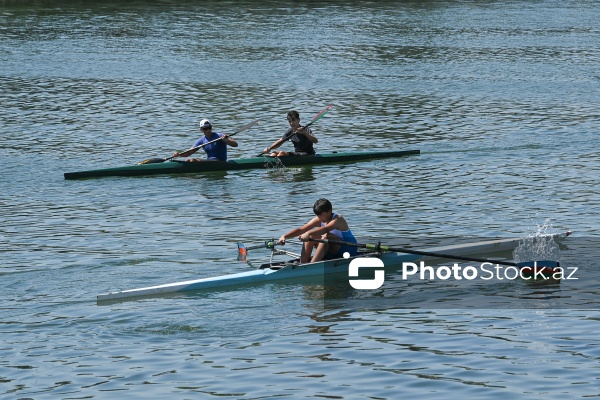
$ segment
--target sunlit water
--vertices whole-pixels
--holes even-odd
[[[598,396],[598,270],[594,240],[600,228],[597,217],[600,162],[598,149],[600,16],[595,1],[506,3],[438,1],[388,2],[172,2],[11,4],[0,7],[0,128],[1,184],[0,273],[4,286],[0,300],[0,392],[3,398],[189,398],[198,396],[242,398],[309,397],[365,398],[435,398],[450,394],[465,398],[570,398]],[[533,235],[542,227],[548,232],[576,231],[570,246],[559,253],[563,265],[581,267],[573,309],[551,308],[556,295],[567,292],[567,283],[539,288],[518,284],[488,289],[503,297],[499,306],[446,309],[443,299],[453,289],[440,283],[410,286],[391,273],[384,294],[396,300],[390,308],[323,307],[328,294],[322,285],[286,283],[96,305],[96,294],[243,271],[251,267],[236,260],[236,241],[254,244],[279,235],[311,218],[311,205],[318,197],[328,197],[349,222],[359,240],[433,245],[447,238],[473,239]],[[314,126],[319,152],[376,149],[421,149],[421,156],[341,165],[191,175],[64,181],[63,172],[133,164],[150,157],[166,157],[195,143],[199,118],[209,117],[218,132],[228,133],[256,119],[261,125],[235,136],[241,146],[229,151],[232,158],[253,156],[285,132],[287,110],[298,108],[305,123],[329,103],[336,106]],[[253,265],[269,259],[268,251],[259,250],[249,253]],[[513,303],[537,292],[536,307]]]

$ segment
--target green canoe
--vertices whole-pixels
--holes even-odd
[[[400,157],[419,154],[420,150],[407,150],[403,151],[381,151],[359,152],[339,152],[302,156],[293,156],[277,158],[265,156],[224,161],[191,162],[173,161],[143,164],[103,169],[64,173],[64,179],[72,179],[93,178],[111,176],[136,176],[166,174],[173,174],[196,173],[233,170],[273,168],[282,165],[286,167],[296,166],[351,162],[376,159]]]

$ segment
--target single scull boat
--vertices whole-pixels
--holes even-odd
[[[354,152],[336,152],[302,156],[293,156],[277,158],[267,156],[219,161],[193,162],[175,161],[141,164],[136,165],[76,172],[70,172],[64,173],[64,179],[73,179],[92,178],[112,176],[141,176],[146,175],[169,174],[197,173],[234,170],[274,168],[280,165],[285,167],[352,162],[377,159],[400,157],[419,154],[420,150],[406,150],[404,151],[376,151]]]
[[[187,291],[195,291],[222,288],[280,280],[292,279],[336,273],[347,273],[349,264],[355,257],[351,257],[312,263],[300,264],[297,259],[291,261],[265,264],[256,269],[234,274],[198,279],[174,283],[102,294],[97,296],[98,302]],[[467,256],[481,254],[490,254],[511,251],[526,240],[538,240],[542,239],[557,242],[567,237],[571,232],[561,234],[547,235],[536,238],[514,238],[493,240],[431,248],[426,249],[427,252],[449,254],[457,256]],[[436,257],[394,252],[360,254],[356,257],[363,257],[367,256],[380,258],[384,263],[386,270],[400,267],[403,262],[411,262],[428,260]],[[273,249],[272,242],[266,242],[266,247]],[[272,243],[270,248],[267,243]]]

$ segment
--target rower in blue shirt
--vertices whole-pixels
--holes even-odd
[[[310,240],[313,238],[355,243],[357,242],[344,217],[340,214],[334,213],[331,202],[325,198],[321,198],[314,203],[313,207],[313,211],[316,216],[303,226],[293,229],[279,238],[277,244],[285,244],[286,239],[297,237],[304,243],[301,252],[300,262],[304,263],[341,258],[343,258],[345,252],[350,256],[357,256],[357,247],[348,245],[343,245],[324,243],[319,243]],[[316,248],[314,255],[311,252]]]
[[[196,152],[201,148],[203,148],[207,155],[207,159],[193,159],[187,160],[188,162],[211,161],[227,161],[227,146],[237,147],[238,143],[227,135],[223,135],[216,132],[213,132],[211,122],[207,119],[202,119],[199,124],[200,129],[205,135],[196,141],[193,147],[188,150],[181,152],[175,152],[172,157],[188,157]]]

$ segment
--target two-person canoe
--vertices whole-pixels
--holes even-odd
[[[302,156],[292,156],[277,158],[267,156],[219,161],[193,162],[175,161],[141,164],[136,165],[76,172],[70,172],[64,173],[64,179],[73,179],[92,178],[112,176],[138,176],[164,174],[174,174],[197,173],[234,170],[271,168],[281,165],[286,167],[312,165],[353,162],[368,160],[400,157],[419,154],[420,150],[407,150],[403,151],[376,151],[354,152],[336,152]]]
[[[348,273],[349,264],[354,258],[367,256],[382,259],[386,270],[400,268],[404,262],[416,262],[429,260],[435,257],[393,252],[365,254],[360,254],[356,257],[344,258],[313,263],[299,264],[298,260],[262,265],[256,269],[238,273],[141,288],[114,292],[96,295],[99,302],[188,291],[196,291],[238,287],[244,285],[286,280],[290,280],[336,273]],[[481,254],[491,254],[511,251],[532,238],[509,238],[430,248],[423,251],[434,253],[451,254],[457,256],[469,256]],[[567,237],[571,232],[542,236],[546,240],[558,242]]]

